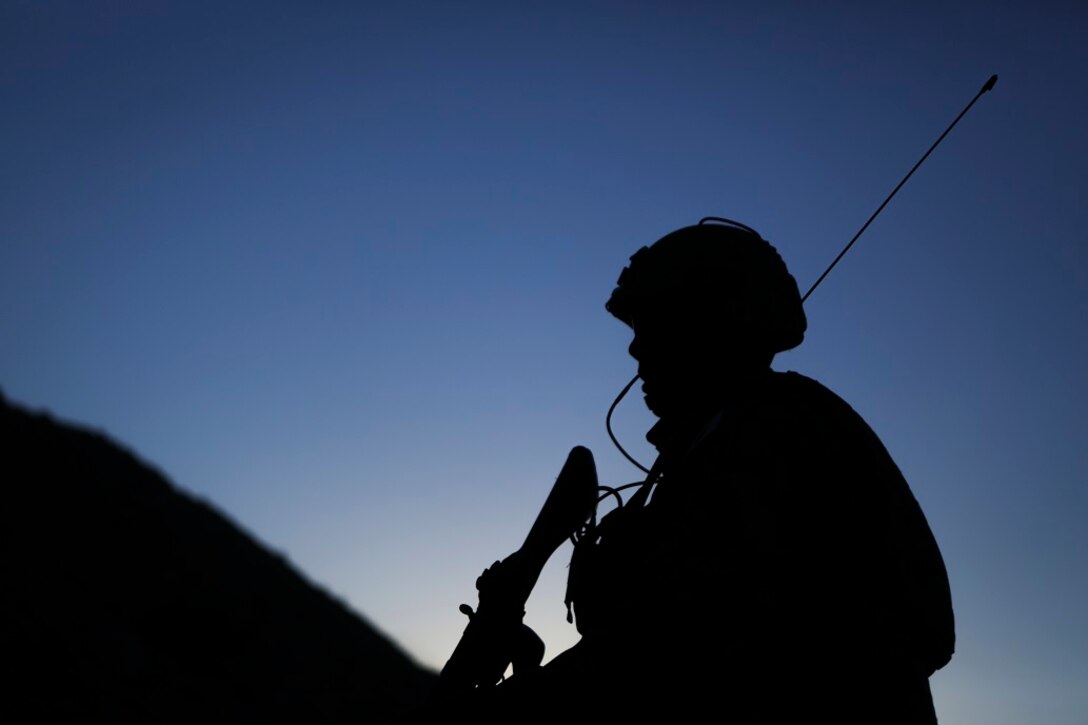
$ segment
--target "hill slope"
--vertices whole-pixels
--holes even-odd
[[[374,629],[206,504],[178,491],[163,476],[103,436],[13,407],[0,396],[0,448],[4,470],[0,565],[3,587],[0,606],[0,658],[6,694],[0,700],[0,720],[46,719],[156,722],[304,720],[308,722],[382,722],[420,700],[433,679]]]

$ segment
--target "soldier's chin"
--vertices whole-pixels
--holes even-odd
[[[647,407],[653,414],[660,419],[667,408],[662,402],[659,396],[652,394],[644,394],[644,401]]]

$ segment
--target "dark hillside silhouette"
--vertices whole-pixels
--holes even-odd
[[[177,490],[163,476],[102,435],[13,407],[0,395],[0,438],[3,455],[2,623],[0,720],[7,722],[47,721],[172,722],[228,721],[379,722],[393,718],[429,690],[434,676],[418,667],[392,643],[338,601],[305,580],[282,558],[273,554],[209,506]]]

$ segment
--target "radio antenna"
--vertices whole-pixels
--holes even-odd
[[[998,77],[996,74],[991,76],[973,98],[916,163],[845,246],[801,299],[803,304],[849,250],[907,181],[982,95],[991,90],[997,82]]]

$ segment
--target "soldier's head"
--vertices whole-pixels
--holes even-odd
[[[668,414],[674,407],[717,395],[740,375],[768,367],[776,353],[796,347],[802,342],[807,324],[797,286],[777,251],[751,228],[726,220],[708,218],[696,225],[676,230],[634,254],[606,305],[607,310],[631,327],[635,335],[629,351],[638,361],[647,403],[658,416]]]

